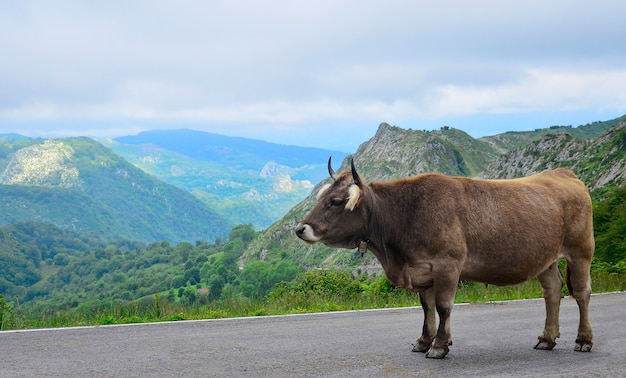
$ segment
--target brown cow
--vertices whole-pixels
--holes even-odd
[[[352,171],[335,174],[329,158],[328,169],[333,181],[318,192],[318,203],[296,228],[296,235],[308,243],[320,242],[330,247],[370,249],[382,265],[387,277],[393,284],[419,293],[424,313],[423,331],[412,349],[431,358],[445,358],[451,344],[450,316],[459,279],[476,281],[496,285],[513,285],[537,277],[543,289],[547,315],[544,329],[535,348],[549,350],[556,345],[555,339],[559,337],[559,309],[563,282],[556,261],[563,256],[567,263],[567,286],[579,305],[580,319],[575,350],[586,352],[592,349],[592,331],[588,315],[588,307],[591,291],[590,268],[594,247],[591,200],[585,185],[568,169],[546,171],[529,177],[509,180],[489,180],[426,174],[397,180],[363,183],[352,162]],[[439,328],[436,327],[435,309],[439,316]]]

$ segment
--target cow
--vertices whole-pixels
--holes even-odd
[[[542,172],[528,177],[506,180],[493,180],[448,176],[431,173],[393,180],[364,183],[351,159],[351,170],[336,174],[332,168],[331,157],[328,162],[328,171],[333,180],[317,192],[317,203],[297,226],[295,232],[300,239],[311,244],[319,242],[334,248],[358,248],[362,253],[369,249],[382,265],[387,278],[392,284],[418,293],[424,314],[422,332],[411,350],[426,353],[426,358],[445,358],[451,344],[450,317],[459,280],[467,280],[500,286],[518,284],[536,277],[541,285],[546,309],[545,326],[534,349],[552,350],[559,335],[559,311],[563,282],[557,264],[559,257],[566,260],[566,281],[570,294],[578,304],[580,316],[575,351],[591,351],[593,335],[588,313],[591,290],[590,269],[594,248],[591,198],[586,187],[571,170],[562,168]],[[437,328],[435,311],[440,319]]]

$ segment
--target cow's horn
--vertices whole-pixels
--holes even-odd
[[[328,171],[331,178],[336,179],[336,174],[332,167],[332,162],[331,164],[332,156],[330,156],[328,162]]]
[[[352,157],[351,162],[351,169],[354,182],[357,186],[359,186],[361,185],[361,181],[359,176],[356,170],[354,163],[354,159]]]

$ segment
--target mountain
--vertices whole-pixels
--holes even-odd
[[[537,141],[512,151],[498,158],[481,173],[481,177],[488,178],[512,178],[525,176],[537,173],[547,169],[554,169],[560,167],[567,167],[573,170],[578,176],[592,191],[609,185],[620,186],[626,183],[626,118],[595,140],[583,140],[568,134],[560,134],[546,135]]]
[[[349,169],[349,159],[354,158],[358,170],[368,181],[383,180],[409,176],[427,172],[438,172],[450,175],[475,176],[484,170],[490,162],[498,158],[500,154],[497,149],[487,142],[475,139],[463,131],[448,127],[433,131],[407,130],[385,123],[381,123],[374,137],[360,145],[355,154],[344,159],[339,169],[338,165],[341,160],[337,159],[334,167],[336,171]],[[363,260],[356,254],[319,245],[309,245],[302,242],[293,235],[293,230],[308,210],[314,206],[318,189],[329,180],[327,171],[326,178],[315,187],[308,197],[294,207],[280,220],[273,224],[260,234],[258,238],[250,244],[243,257],[243,261],[260,259],[272,261],[281,259],[286,254],[303,267],[359,265],[360,270],[376,272],[381,268],[370,256]]]
[[[347,153],[322,149],[282,145],[258,140],[227,136],[192,130],[161,130],[143,132],[137,135],[99,141],[143,170],[166,182],[188,191],[234,224],[252,224],[258,229],[263,229],[282,217],[288,210],[309,194],[313,186],[312,182],[317,182],[325,177],[327,173],[325,162],[330,154],[342,159]]]
[[[0,134],[0,141],[15,141],[29,139],[28,137],[20,135],[20,134],[13,133],[9,133],[7,134]]]
[[[382,123],[374,137],[360,146],[355,154],[344,159],[340,167],[334,166],[336,171],[349,169],[349,159],[353,157],[358,170],[367,181],[390,179],[409,176],[427,172],[437,172],[450,175],[508,178],[531,174],[548,168],[571,167],[596,194],[606,188],[623,185],[626,174],[626,116],[616,120],[593,124],[574,134],[589,138],[602,133],[610,123],[614,125],[596,139],[582,139],[564,132],[564,127],[544,129],[526,133],[507,133],[487,138],[474,139],[461,131],[446,127],[436,131],[428,132],[402,129]],[[316,186],[308,197],[294,207],[281,219],[266,229],[249,246],[242,258],[242,265],[251,260],[277,261],[287,256],[306,268],[321,267],[353,267],[361,272],[380,273],[380,266],[370,253],[363,259],[355,252],[329,248],[322,245],[311,245],[301,242],[293,233],[295,226],[315,204],[317,190],[330,179],[325,179]]]
[[[166,240],[174,242],[184,241],[210,240],[227,235],[232,224],[188,192],[158,180],[137,168],[99,143],[88,138],[46,139],[19,139],[0,141],[0,198],[0,224],[28,221],[50,222],[64,229],[105,235],[114,240],[127,239],[147,242]]]
[[[267,161],[273,161],[279,164],[291,167],[299,167],[315,163],[320,159],[328,156],[329,150],[307,147],[284,145],[240,137],[231,137],[207,132],[185,129],[177,130],[161,130],[145,131],[133,136],[127,136],[115,138],[117,142],[125,144],[153,145],[191,157],[206,161],[210,161],[240,169],[260,170]]]
[[[381,180],[408,176],[426,172],[438,172],[451,175],[473,176],[478,174],[492,161],[500,155],[497,149],[483,141],[475,139],[463,131],[448,127],[444,127],[435,131],[406,130],[386,123],[381,123],[377,132],[372,139],[360,145],[354,156],[360,171],[364,176],[372,179]]]
[[[608,130],[626,119],[626,115],[615,119],[606,121],[598,121],[574,128],[571,126],[552,126],[548,128],[543,128],[530,131],[525,131],[517,132],[513,131],[481,138],[479,139],[490,144],[502,153],[507,153],[517,148],[525,146],[540,139],[546,135],[567,134],[584,140],[597,138]]]

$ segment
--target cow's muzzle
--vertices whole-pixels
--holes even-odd
[[[321,239],[317,236],[316,236],[311,226],[307,224],[298,224],[298,225],[295,230],[297,236],[304,241],[312,244],[317,242]]]

